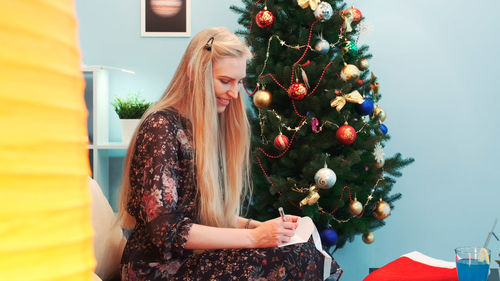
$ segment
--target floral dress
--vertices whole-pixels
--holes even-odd
[[[193,223],[198,223],[197,218],[196,185],[191,131],[187,129],[189,121],[173,110],[163,110],[148,116],[139,129],[136,141],[136,145],[130,168],[131,198],[128,204],[128,211],[136,220],[136,225],[129,237],[121,261],[121,275],[123,281],[190,280],[315,280],[323,280],[323,257],[311,242],[275,248],[206,250],[198,254],[184,247],[189,230]],[[334,260],[331,267],[332,274],[342,272]]]

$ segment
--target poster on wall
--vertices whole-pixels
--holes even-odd
[[[190,10],[190,4],[191,0],[141,0],[141,36],[156,37],[186,37],[191,35]]]

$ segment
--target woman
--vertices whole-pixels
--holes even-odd
[[[241,95],[242,82],[246,75],[246,62],[251,56],[249,48],[227,29],[219,27],[202,30],[192,39],[169,86],[159,101],[146,112],[131,143],[126,157],[119,215],[124,228],[133,228],[122,257],[122,280],[257,280],[261,278],[280,280],[322,280],[323,258],[310,242],[279,248],[279,244],[288,242],[295,232],[298,216],[287,216],[285,222],[278,218],[263,223],[239,217],[241,201],[250,189],[249,168],[250,130]],[[335,263],[333,269],[339,268]]]

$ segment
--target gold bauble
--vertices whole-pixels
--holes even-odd
[[[354,200],[350,202],[349,206],[349,210],[352,215],[357,216],[361,214],[363,210],[363,207],[361,203],[355,198]]]
[[[265,108],[270,106],[272,101],[272,96],[270,92],[265,90],[259,90],[254,94],[253,101],[256,107],[261,108],[259,109]]]
[[[376,160],[375,165],[376,168],[380,169],[384,166],[385,162],[385,159],[379,159],[381,160]]]
[[[365,58],[363,59],[361,59],[359,63],[359,69],[364,70],[368,69],[369,67],[369,60]]]
[[[380,86],[378,82],[374,82],[373,85],[373,92],[376,94],[378,94]]]
[[[363,234],[362,239],[364,243],[369,244],[373,243],[375,238],[374,239],[374,234],[372,232],[368,232]]]
[[[390,215],[391,211],[390,205],[386,202],[381,200],[377,203],[377,205],[373,214],[377,219],[382,220],[386,218]]]
[[[340,76],[342,80],[346,81],[353,80],[357,80],[360,76],[360,71],[356,66],[351,64],[348,64],[344,66],[344,67],[341,71]]]
[[[377,108],[376,106],[373,112],[374,116],[378,116],[380,121],[383,122],[386,120],[386,113],[382,108],[377,106]]]

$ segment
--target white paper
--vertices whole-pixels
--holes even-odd
[[[291,237],[290,241],[286,243],[278,245],[281,247],[295,244],[300,243],[304,243],[308,241],[315,227],[314,223],[310,217],[302,217],[297,220],[298,226],[293,237]]]

